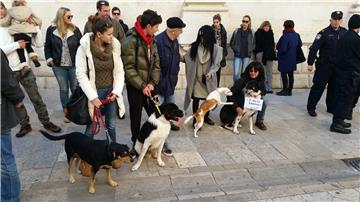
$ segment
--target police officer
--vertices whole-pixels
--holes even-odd
[[[315,66],[316,68],[313,80],[313,85],[310,91],[307,104],[307,108],[309,115],[314,117],[318,115],[315,110],[317,104],[320,99],[327,84],[328,84],[327,90],[326,103],[328,112],[332,113],[333,109],[334,100],[335,82],[335,64],[334,57],[335,59],[336,46],[339,39],[345,34],[347,30],[341,26],[343,13],[340,11],[335,11],[331,13],[330,25],[318,33],[310,49],[307,62],[308,64],[308,70],[312,72],[314,62],[316,59]],[[317,53],[319,49],[319,58],[317,58]]]
[[[360,80],[360,15],[354,14],[349,20],[348,24],[349,30],[338,42],[336,58],[336,74],[337,78],[336,83],[335,100],[335,104],[333,116],[333,121],[331,126],[330,131],[347,134],[351,133],[351,130],[347,128],[352,125],[343,121],[351,111],[353,107],[353,103],[355,98],[359,96]]]

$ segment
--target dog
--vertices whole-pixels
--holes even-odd
[[[194,137],[198,137],[197,133],[200,128],[202,128],[204,121],[204,117],[207,112],[214,109],[217,105],[233,105],[233,103],[231,102],[222,102],[221,99],[221,95],[229,96],[233,95],[230,89],[225,87],[220,87],[222,88],[218,88],[210,93],[206,98],[206,99],[200,106],[195,113],[187,118],[184,123],[188,123],[191,119],[195,118],[196,122],[194,126]]]
[[[80,169],[82,166],[87,167],[91,166],[90,173],[82,173],[85,171],[81,169],[82,174],[85,176],[89,175],[90,179],[89,188],[89,193],[95,193],[95,185],[94,187],[95,177],[96,173],[98,172],[100,168],[106,169],[107,175],[107,180],[110,185],[114,187],[119,185],[113,179],[112,181],[111,170],[112,168],[117,169],[120,167],[122,161],[129,163],[132,161],[131,157],[129,153],[129,147],[126,145],[113,142],[109,143],[108,140],[94,140],[93,138],[89,137],[82,133],[78,132],[74,132],[66,134],[59,136],[53,136],[46,132],[42,130],[39,131],[48,139],[54,141],[65,139],[65,151],[67,156],[68,166],[69,179],[70,183],[75,183],[75,179],[72,173],[72,164],[75,158],[77,166],[80,159],[81,163]]]
[[[238,127],[240,126],[241,128],[241,125],[239,125],[240,122],[243,117],[247,117],[249,120],[249,130],[250,134],[254,135],[256,134],[253,128],[254,123],[253,122],[253,116],[257,114],[257,111],[253,109],[245,108],[244,107],[244,111],[245,113],[241,115],[237,115],[234,122],[233,131],[234,134],[239,134]],[[260,90],[256,81],[249,81],[244,89],[244,97],[250,97],[259,100],[261,99],[261,90]]]
[[[173,103],[167,103],[169,104],[164,104],[159,107],[160,112],[156,111],[151,115],[141,128],[139,137],[136,141],[135,146],[136,153],[139,154],[137,161],[133,166],[131,170],[135,171],[139,168],[146,153],[149,151],[153,157],[157,159],[158,165],[162,167],[166,165],[161,158],[161,154],[165,141],[169,134],[171,129],[170,120],[179,121],[184,115],[182,111]]]

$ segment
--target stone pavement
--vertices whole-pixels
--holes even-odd
[[[351,135],[346,135],[328,132],[332,116],[326,112],[323,99],[318,105],[318,116],[314,118],[307,115],[306,106],[308,90],[295,90],[292,97],[280,97],[268,94],[268,108],[265,119],[268,131],[261,131],[255,127],[256,135],[249,135],[247,121],[243,122],[239,135],[234,135],[229,131],[219,128],[219,107],[211,114],[212,119],[218,123],[214,126],[204,125],[197,138],[193,137],[191,124],[181,126],[181,130],[170,134],[168,141],[175,157],[162,157],[167,165],[162,168],[156,165],[156,159],[145,159],[137,172],[130,172],[131,165],[124,165],[112,173],[119,186],[114,188],[106,184],[104,170],[99,171],[95,185],[96,194],[88,194],[88,178],[75,174],[76,181],[74,185],[68,182],[67,165],[62,141],[53,142],[46,139],[37,131],[42,127],[32,106],[27,97],[26,106],[30,115],[33,132],[22,138],[13,138],[14,149],[21,178],[22,187],[21,200],[26,201],[174,201],[178,200],[191,201],[360,201],[360,173],[346,166],[341,159],[360,157],[360,106],[355,110]],[[62,122],[62,111],[57,90],[41,90],[44,99],[53,122],[62,126],[64,132],[83,131],[83,127]],[[130,145],[129,113],[124,120],[118,120],[117,133],[118,141]],[[182,106],[184,91],[176,91],[177,105]],[[11,132],[18,132],[19,126]]]

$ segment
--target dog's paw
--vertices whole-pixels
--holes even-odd
[[[108,182],[110,186],[114,187],[118,186],[118,183],[112,180]]]
[[[164,167],[165,165],[166,164],[162,161],[158,161],[158,165],[161,167]]]
[[[238,130],[234,128],[233,133],[237,135],[241,134],[240,133]]]
[[[75,179],[72,175],[69,179],[69,181],[71,184],[75,183]]]
[[[248,132],[252,135],[255,135],[257,133],[253,130]]]
[[[135,164],[132,168],[131,171],[135,171],[138,170],[138,169],[140,165]]]
[[[196,134],[194,134],[194,137],[197,138],[199,136]]]
[[[94,194],[95,192],[95,188],[94,187],[90,187],[89,189],[89,193]]]

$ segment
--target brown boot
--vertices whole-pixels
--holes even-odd
[[[24,126],[23,127],[22,125],[20,130],[16,135],[16,137],[20,138],[21,137],[25,136],[27,134],[32,131],[31,125],[29,124]]]
[[[51,122],[50,122],[44,125],[45,130],[46,129],[53,132],[57,133],[61,131],[61,128],[57,126]]]
[[[64,123],[70,123],[71,121],[66,117],[68,112],[68,110],[65,106],[63,109],[64,114],[64,118],[63,119]]]
[[[255,126],[256,126],[261,130],[267,130],[267,128],[263,122],[261,121],[257,122],[256,121]]]

